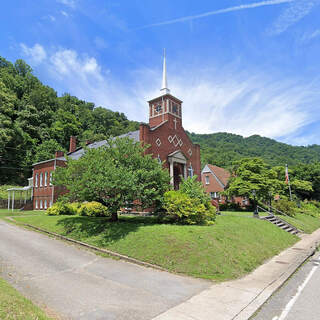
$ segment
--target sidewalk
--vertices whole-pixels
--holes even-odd
[[[213,285],[199,294],[154,318],[154,320],[239,320],[249,319],[255,312],[295,271],[315,250],[320,242],[320,229],[309,235],[303,235],[302,239],[292,247],[285,250],[251,273],[244,278],[219,284]]]

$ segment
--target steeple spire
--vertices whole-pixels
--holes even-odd
[[[165,49],[164,49],[163,66],[163,71],[162,86],[161,90],[160,90],[163,95],[166,94],[170,93],[170,89],[169,91],[167,82],[166,65],[166,56]]]

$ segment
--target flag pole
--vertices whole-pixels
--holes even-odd
[[[288,166],[286,163],[286,170],[285,168],[286,172],[285,170],[286,174],[286,183],[288,184],[290,197],[290,201],[292,201],[292,195],[290,182],[288,170]]]

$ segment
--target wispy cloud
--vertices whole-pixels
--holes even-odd
[[[63,16],[68,17],[69,17],[69,14],[65,11],[61,10],[60,12]]]
[[[267,32],[271,35],[276,35],[284,32],[290,27],[298,22],[310,13],[314,8],[316,6],[320,4],[320,0],[296,0],[291,3],[289,7],[284,10],[268,30]]]
[[[32,64],[36,66],[45,60],[47,56],[45,49],[40,44],[36,44],[32,47],[28,47],[28,46],[22,43],[21,42],[20,46],[22,50],[24,56],[26,56]]]
[[[276,75],[266,75],[264,71],[251,70],[244,73],[238,66],[220,68],[197,68],[197,70],[190,68],[178,76],[176,72],[169,70],[169,85],[173,94],[184,101],[183,106],[183,120],[184,126],[187,130],[199,133],[228,132],[249,136],[255,134],[289,141],[296,143],[295,133],[310,124],[320,120],[320,116],[317,110],[320,100],[320,80],[308,83],[301,79],[290,80]],[[96,59],[87,55],[78,53],[74,50],[60,48],[48,54],[46,59],[42,60],[41,66],[54,82],[56,88],[60,88],[60,92],[68,92],[80,98],[111,109],[117,111],[123,112],[131,119],[142,121],[147,121],[147,100],[158,95],[161,79],[161,69],[141,69],[133,71],[121,78],[102,67]],[[301,134],[299,140],[307,143]],[[310,136],[318,133],[308,132]]]
[[[310,33],[311,32],[306,32],[301,38],[301,40],[302,42],[309,41],[318,37],[320,37],[320,29],[318,29],[314,31]]]
[[[241,10],[252,9],[265,6],[280,5],[280,4],[289,3],[296,1],[297,0],[265,0],[267,1],[255,2],[257,3],[244,4],[217,10],[206,12],[201,14],[182,17],[175,19],[160,22],[147,25],[144,26],[138,29],[140,29],[166,25],[178,23],[202,18],[214,15],[237,11]]]
[[[75,8],[76,6],[76,0],[56,0],[57,2],[65,5],[71,8]]]

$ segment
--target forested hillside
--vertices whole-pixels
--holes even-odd
[[[31,176],[31,163],[51,158],[56,150],[68,150],[70,135],[76,135],[80,143],[86,140],[101,140],[111,135],[116,136],[126,132],[138,129],[138,122],[129,121],[123,113],[115,112],[101,107],[97,107],[92,103],[81,100],[68,94],[58,97],[55,90],[42,84],[40,80],[32,74],[32,69],[22,60],[17,60],[14,64],[0,57],[0,184],[25,184],[27,178]],[[292,146],[256,135],[246,138],[238,135],[226,133],[202,134],[190,133],[191,139],[201,145],[202,164],[209,163],[224,167],[229,167],[233,161],[246,157],[260,157],[273,166],[278,165],[282,166],[287,162],[291,167],[301,163],[311,163],[320,160],[320,146],[316,145],[305,147]]]
[[[269,164],[273,166],[284,166],[286,163],[290,166],[295,166],[301,163],[312,163],[316,161],[320,161],[320,145],[302,146],[293,146],[283,143],[278,142],[272,139],[255,135],[245,138],[239,135],[227,133],[199,134],[192,133],[189,135],[194,143],[199,143],[201,147],[201,160],[202,164],[209,163],[223,167],[227,167],[231,165],[232,161],[247,157],[259,157],[263,159]]]
[[[31,177],[31,164],[36,161],[41,161],[53,155],[55,150],[68,150],[70,135],[76,135],[79,141],[92,140],[100,140],[110,135],[118,135],[138,128],[138,122],[129,121],[123,113],[114,112],[101,107],[97,107],[92,103],[86,102],[68,94],[58,97],[55,90],[42,84],[32,73],[32,69],[22,60],[17,60],[14,64],[0,57],[0,185],[6,183],[26,183],[26,178]]]

